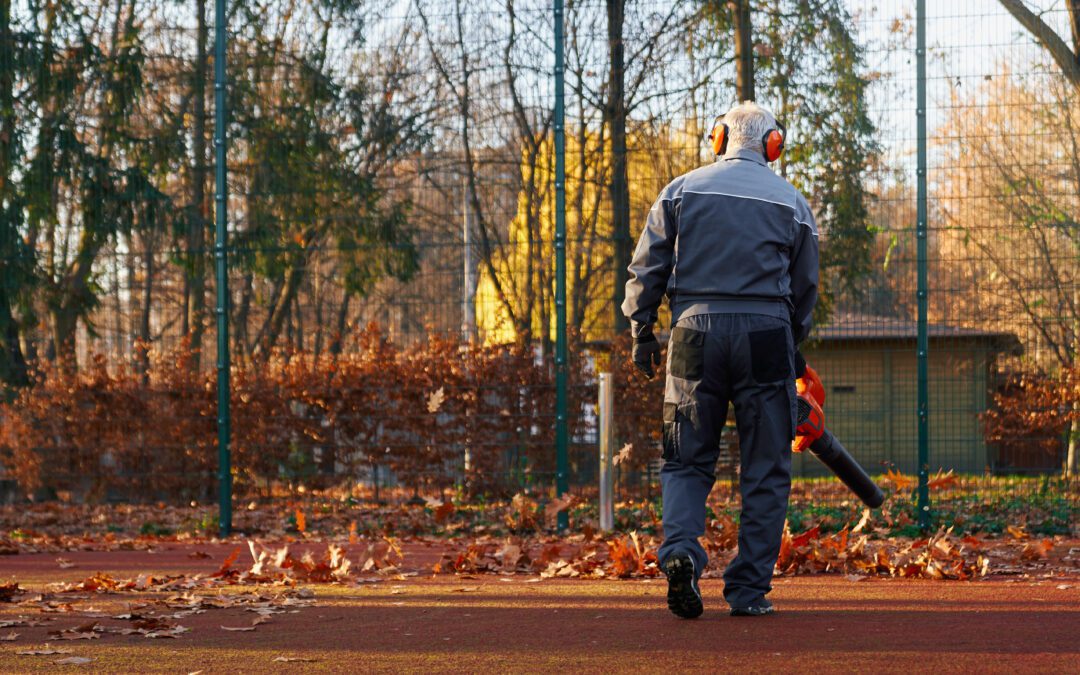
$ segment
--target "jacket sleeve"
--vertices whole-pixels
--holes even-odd
[[[625,298],[621,308],[625,316],[631,321],[633,336],[637,336],[648,331],[657,319],[657,309],[664,296],[672,270],[677,229],[677,221],[679,204],[673,196],[675,192],[673,184],[665,188],[652,207],[647,217],[645,226],[628,269],[629,275],[625,288]]]
[[[790,268],[792,311],[792,331],[796,346],[806,339],[812,327],[812,314],[818,298],[817,290],[819,275],[818,229],[812,213],[804,197],[800,194],[796,200],[795,221],[795,243],[793,249]]]

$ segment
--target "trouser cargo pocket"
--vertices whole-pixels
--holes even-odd
[[[670,351],[669,373],[676,377],[692,380],[699,380],[704,376],[705,332],[677,326],[671,332],[669,347]]]

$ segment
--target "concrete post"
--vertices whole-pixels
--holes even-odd
[[[599,374],[598,413],[599,425],[599,510],[600,530],[606,532],[611,531],[614,527],[614,466],[613,462],[614,446],[614,394],[612,373],[605,372]]]

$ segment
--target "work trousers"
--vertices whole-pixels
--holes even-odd
[[[727,418],[729,402],[734,404],[740,451],[740,488],[742,503],[737,554],[724,573],[724,597],[732,607],[746,606],[762,599],[771,589],[771,578],[780,548],[791,483],[791,445],[796,424],[796,396],[794,378],[794,348],[790,324],[787,320],[761,314],[709,314],[684,317],[673,327],[669,343],[664,405],[662,488],[664,541],[658,553],[661,563],[676,551],[691,555],[698,575],[706,568],[707,554],[698,539],[705,533],[706,499],[713,486],[721,436]]]

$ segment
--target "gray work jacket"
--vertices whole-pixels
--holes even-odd
[[[759,152],[741,149],[712,164],[678,177],[664,189],[652,207],[631,262],[622,311],[631,320],[635,337],[651,327],[657,318],[657,309],[665,293],[671,304],[673,324],[682,317],[711,313],[746,313],[767,314],[790,319],[796,344],[805,339],[810,331],[818,284],[818,232],[811,210],[800,191],[769,169]]]

